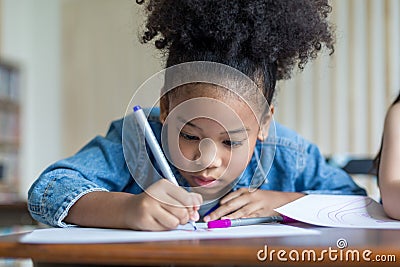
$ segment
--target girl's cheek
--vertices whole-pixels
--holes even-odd
[[[232,156],[230,161],[228,167],[231,172],[239,172],[243,171],[246,167],[248,163],[249,159],[247,152],[249,151],[245,150],[239,152],[239,151],[232,153]]]

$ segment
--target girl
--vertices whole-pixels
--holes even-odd
[[[231,218],[266,216],[275,214],[274,209],[310,193],[347,194],[365,194],[364,190],[358,187],[347,174],[326,164],[317,147],[290,130],[272,121],[274,107],[270,104],[273,99],[277,80],[289,78],[295,65],[301,68],[310,60],[314,59],[324,45],[333,52],[333,37],[327,18],[331,8],[326,0],[279,0],[231,1],[197,0],[150,0],[147,4],[148,19],[143,37],[143,43],[151,42],[166,55],[165,83],[160,100],[160,109],[154,108],[148,111],[148,120],[160,143],[166,138],[168,144],[162,148],[170,160],[172,170],[182,187],[177,187],[165,179],[159,179],[158,166],[152,166],[153,156],[144,146],[135,122],[131,116],[113,123],[106,137],[97,137],[74,156],[57,162],[45,170],[29,190],[29,209],[34,219],[50,225],[64,227],[70,225],[135,229],[140,230],[163,230],[172,229],[191,220],[214,220],[222,217]],[[218,200],[218,206],[210,211],[214,200]]]
[[[398,162],[400,158],[400,94],[399,94],[387,112],[384,127],[381,148],[375,160],[375,165],[377,168],[380,192],[383,206],[388,216],[400,220],[400,210],[397,206],[400,200],[400,168]]]

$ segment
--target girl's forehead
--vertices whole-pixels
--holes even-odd
[[[179,87],[173,90],[173,97],[170,98],[170,102],[181,103],[182,101],[186,101],[190,99],[193,100],[204,98],[208,98],[223,102],[227,104],[245,104],[245,101],[236,93],[226,88],[219,86],[210,84],[202,83],[192,84]]]
[[[244,102],[239,99],[230,99],[227,101],[223,101],[219,98],[215,98],[202,96],[190,98],[178,100],[180,99],[171,100],[175,103],[171,105],[168,114],[168,120],[171,120],[175,122],[180,122],[184,125],[189,122],[199,119],[208,119],[217,122],[225,128],[230,129],[234,126],[235,128],[248,128],[249,124],[257,123],[257,118],[254,113]]]
[[[261,95],[244,89],[241,91],[237,89],[233,90],[217,85],[206,83],[194,83],[192,84],[187,84],[178,87],[172,90],[168,93],[168,112],[170,112],[178,106],[183,105],[187,102],[192,103],[189,105],[184,105],[189,109],[194,109],[197,102],[204,104],[211,110],[219,110],[214,106],[218,105],[227,106],[239,113],[238,116],[244,115],[248,116],[251,115],[260,119],[265,109],[269,107],[264,97],[258,97]],[[204,101],[204,99],[209,99],[209,101]]]

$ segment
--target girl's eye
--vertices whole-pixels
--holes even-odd
[[[223,141],[223,144],[229,147],[233,148],[238,147],[242,145],[242,141],[234,141],[230,140],[227,140]]]
[[[186,140],[191,141],[196,141],[200,140],[200,138],[196,136],[191,135],[181,132],[180,131],[180,136]]]

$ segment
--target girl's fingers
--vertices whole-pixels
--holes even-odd
[[[198,210],[203,201],[201,195],[196,193],[190,193],[185,190],[184,189],[173,184],[166,179],[162,179],[155,184],[149,187],[147,191],[147,194],[159,201],[165,204],[168,204],[174,206],[192,208],[190,209]]]
[[[169,229],[174,229],[180,224],[186,224],[189,220],[189,212],[184,208],[178,208],[169,206],[163,206],[165,216],[157,216],[158,220],[161,224]]]
[[[167,201],[165,202],[160,204],[162,208],[170,214],[177,218],[179,220],[179,224],[186,224],[190,219],[193,220],[197,221],[199,219],[199,215],[197,210],[196,210],[192,207],[186,207],[181,203],[177,200],[172,197],[173,196],[169,196],[169,198],[165,200]],[[168,227],[169,226],[173,225],[174,222],[167,222]],[[160,216],[156,216],[161,218],[163,218]]]
[[[157,217],[154,217],[155,225],[152,230],[157,231],[162,231],[174,229],[179,225],[179,219],[167,211],[165,209],[164,212],[160,212]]]
[[[185,208],[177,208],[169,206],[159,206],[153,208],[155,209],[150,210],[146,220],[141,223],[140,229],[144,230],[157,231],[162,231],[174,229],[180,224],[186,224],[189,219],[189,214]]]
[[[233,213],[241,208],[246,205],[247,205],[248,202],[246,198],[242,198],[238,197],[222,204],[214,211],[204,218],[204,222],[205,221],[215,220],[225,216]]]
[[[261,211],[258,209],[253,209],[255,208],[250,205],[247,205],[242,208],[228,215],[222,217],[221,219],[230,219],[245,218],[260,217],[260,213],[257,211]]]
[[[148,210],[142,215],[141,219],[136,221],[136,225],[133,229],[152,231],[163,231],[172,229],[177,219],[174,219],[173,216],[159,205],[153,205],[153,208]],[[158,219],[162,217],[162,220]],[[163,222],[166,221],[166,223]]]
[[[169,198],[167,202],[165,203],[164,208],[166,208],[171,211],[173,210],[178,213],[183,215],[179,216],[179,217],[181,221],[181,225],[187,223],[189,219],[195,221],[199,220],[200,216],[198,212],[199,209],[202,202],[202,198],[201,195],[194,193],[189,193],[185,191],[179,196],[183,195],[182,196],[186,195],[186,199],[182,199],[181,197],[177,197],[177,195],[175,195],[169,194]],[[166,207],[169,203],[170,207],[168,208]],[[188,194],[189,196],[188,198],[187,196]]]
[[[194,209],[194,210],[198,210],[203,201],[202,202],[202,197],[200,194],[194,193],[190,193],[186,191],[182,188],[178,188],[180,189],[179,191],[169,192],[168,193],[169,196],[177,201],[181,204],[181,206]]]
[[[240,196],[248,190],[245,188],[241,188],[235,191],[230,193],[220,200],[220,204],[223,205],[232,200],[239,197]]]
[[[200,216],[197,210],[190,210],[189,213],[189,219],[194,221],[198,221],[200,218]]]
[[[202,197],[200,194],[188,192],[184,189],[181,187],[175,185],[165,179],[164,179],[158,182],[160,187],[156,191],[161,191],[160,194],[164,192],[171,198],[176,200],[181,206],[188,207],[192,207],[190,208],[196,207],[198,210],[199,206],[203,203]]]

